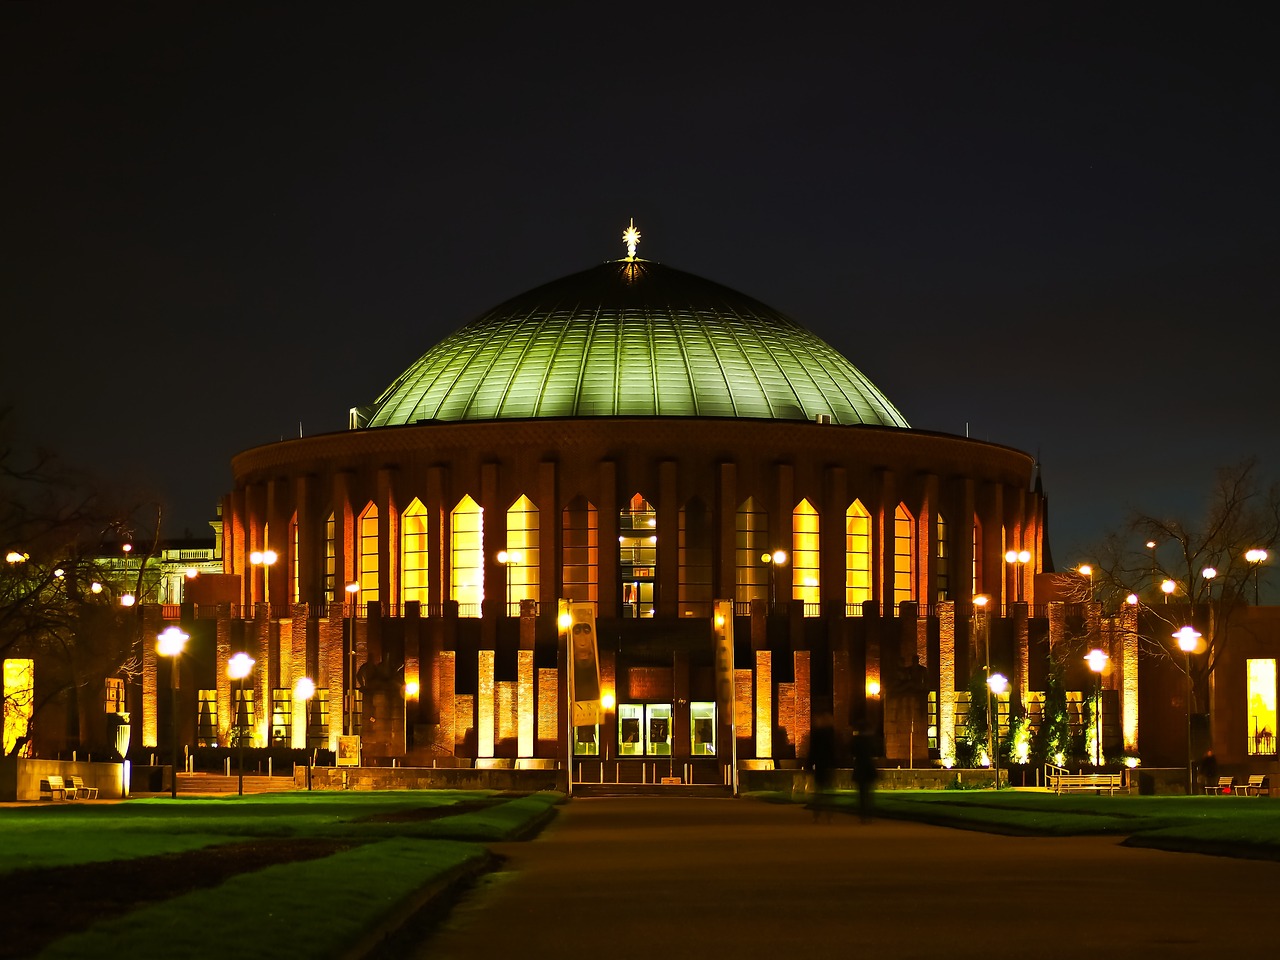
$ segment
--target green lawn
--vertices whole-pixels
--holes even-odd
[[[878,791],[875,797],[876,815],[939,825],[1007,834],[1060,836],[1101,834],[1125,836],[1129,844],[1255,858],[1280,859],[1280,803],[1269,798],[1102,795],[1078,794],[1058,796],[1040,791]],[[838,808],[855,812],[856,794],[840,793],[832,799]],[[802,797],[775,796],[766,799],[804,801]]]
[[[562,794],[547,793],[500,799],[489,791],[393,791],[362,793],[271,794],[223,798],[144,799],[115,804],[62,804],[0,809],[0,878],[26,867],[60,867],[137,858],[261,838],[321,838],[349,841],[357,845],[321,859],[284,863],[233,876],[223,883],[138,907],[53,942],[40,956],[194,956],[207,954],[210,937],[216,935],[219,955],[242,957],[301,955],[320,957],[341,956],[369,932],[412,907],[425,889],[458,873],[479,870],[490,860],[483,843],[528,835],[550,818]],[[476,810],[459,805],[488,800],[497,802]],[[439,816],[420,818],[424,808],[438,808]]]

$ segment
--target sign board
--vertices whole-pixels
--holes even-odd
[[[360,736],[339,736],[338,741],[338,748],[336,760],[336,765],[340,767],[347,766],[360,766]]]
[[[597,640],[596,638],[594,605],[589,603],[569,603],[568,608],[570,622],[568,627],[571,710],[571,724],[576,727],[597,725],[600,721],[601,707]]]

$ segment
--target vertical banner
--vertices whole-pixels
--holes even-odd
[[[569,634],[571,721],[573,727],[594,726],[600,722],[601,707],[600,700],[600,687],[594,604],[588,603],[570,603],[568,607],[569,619],[568,634]]]
[[[730,750],[730,762],[733,791],[737,794],[737,771],[736,754],[737,746],[734,671],[733,601],[729,600],[716,600],[713,609],[713,632],[715,647],[715,684],[717,709],[721,730],[727,729],[727,739],[722,737],[720,743],[728,743]]]

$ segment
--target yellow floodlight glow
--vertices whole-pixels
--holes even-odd
[[[405,684],[405,694],[407,698],[417,698],[420,692],[420,684],[415,681],[407,681]]]
[[[302,677],[295,682],[293,690],[294,698],[303,701],[308,700],[314,696],[316,690],[314,682],[309,677]]]
[[[95,594],[100,594],[103,590],[103,585],[99,582],[95,581],[90,584],[90,591]]]
[[[185,572],[186,578],[190,580],[198,577],[199,571],[194,567],[188,567]]]
[[[1088,564],[1083,564],[1077,568],[1079,573],[1083,576],[1090,577],[1093,572],[1092,567]]]
[[[881,692],[881,686],[878,680],[872,679],[868,679],[866,683],[866,693],[868,697],[878,697]]]
[[[782,564],[786,562],[787,558],[786,552],[782,550],[778,550],[773,553],[772,558],[773,563],[778,564]]]
[[[973,597],[973,604],[980,609],[985,607],[989,602],[991,598],[988,595],[980,594]]]
[[[5,558],[8,563],[13,564],[22,563],[29,559],[29,555],[28,554],[15,551],[9,551]]]
[[[358,592],[360,588],[359,584],[355,582],[352,582],[345,585],[345,592],[354,596]]]
[[[572,618],[568,611],[560,614],[558,621],[558,625],[561,630],[567,630],[572,624]]]
[[[601,698],[601,705],[603,709],[607,711],[613,709],[616,702],[614,693],[611,691],[603,691]]]

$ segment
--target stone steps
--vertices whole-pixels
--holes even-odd
[[[573,797],[578,798],[662,797],[669,798],[723,798],[733,796],[731,787],[714,784],[592,783],[573,783]]]

